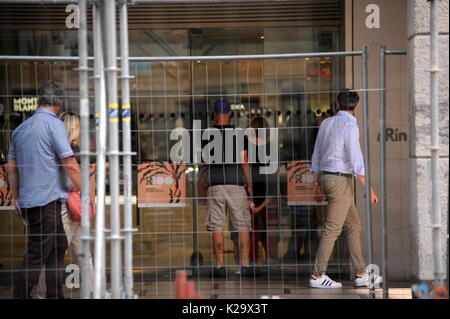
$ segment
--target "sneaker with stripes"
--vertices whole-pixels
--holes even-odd
[[[342,284],[334,281],[327,276],[328,275],[323,275],[319,278],[315,278],[312,274],[309,281],[310,285],[310,287],[315,288],[342,288]]]

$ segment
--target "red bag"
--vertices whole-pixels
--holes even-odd
[[[80,193],[78,192],[69,192],[68,194],[68,198],[67,203],[68,209],[71,216],[72,221],[78,222],[81,221],[81,200]],[[90,217],[93,217],[96,213],[95,205],[91,204],[90,205]]]

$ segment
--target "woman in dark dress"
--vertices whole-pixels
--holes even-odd
[[[259,148],[265,148],[266,155],[271,149],[269,144],[274,142],[269,140],[269,127],[268,123],[263,117],[257,116],[252,119],[250,127],[255,129],[255,137],[248,137],[248,148],[252,148],[256,151],[254,158],[249,160],[251,163],[252,187],[253,191],[252,223],[252,227],[250,251],[250,261],[255,264],[258,264],[258,242],[261,242],[265,252],[266,259],[266,263],[274,263],[277,257],[278,225],[278,219],[276,186],[276,171],[272,174],[265,174],[260,171],[260,168],[269,165],[260,158],[259,153],[263,151]],[[265,134],[259,134],[263,131],[257,129],[265,129]]]

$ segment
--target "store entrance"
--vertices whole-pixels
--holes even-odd
[[[193,129],[193,121],[200,121],[202,130],[214,126],[213,108],[217,100],[225,99],[230,102],[232,111],[231,124],[237,128],[248,128],[253,117],[261,117],[267,122],[269,127],[278,129],[279,162],[276,177],[276,196],[269,224],[258,231],[269,236],[275,254],[267,257],[263,242],[259,240],[256,247],[259,251],[257,263],[264,264],[270,259],[273,269],[290,269],[296,272],[309,272],[313,265],[324,214],[324,205],[317,205],[308,201],[295,201],[288,197],[290,167],[310,161],[318,128],[323,119],[333,114],[335,97],[342,86],[341,59],[334,57],[315,58],[235,60],[207,60],[172,62],[133,63],[137,77],[133,86],[138,120],[137,129],[138,165],[155,161],[162,163],[169,160],[171,147],[176,143],[168,137],[174,128]],[[143,272],[155,272],[187,267],[200,275],[208,273],[213,262],[211,234],[206,231],[205,223],[207,210],[205,189],[201,187],[202,175],[198,164],[186,167],[186,200],[182,206],[142,206],[138,208],[138,218],[141,235],[137,235],[135,257]],[[166,46],[181,44],[174,37],[188,36],[189,55],[196,56],[293,53],[339,51],[339,29],[334,27],[300,27],[294,28],[226,29],[199,29],[167,34]],[[329,271],[343,273],[348,272],[345,244],[339,241],[333,254]],[[227,227],[225,234],[225,257],[227,265],[235,265],[234,247]]]
[[[143,181],[149,181],[151,176],[139,176],[147,162],[161,167],[170,160],[170,150],[175,142],[169,138],[174,128],[192,129],[194,120],[200,121],[202,129],[214,125],[212,113],[214,103],[219,99],[226,99],[230,102],[233,114],[230,122],[237,128],[247,128],[254,117],[263,117],[269,127],[278,129],[279,160],[276,179],[276,197],[269,225],[259,231],[270,235],[271,246],[275,252],[270,258],[274,270],[289,267],[294,271],[310,271],[313,262],[323,217],[323,206],[289,199],[289,167],[311,158],[316,132],[321,120],[333,114],[335,97],[343,84],[342,61],[337,58],[322,57],[318,58],[213,60],[138,62],[130,62],[131,84],[132,126],[133,150],[137,155],[133,157],[133,171],[135,226],[140,230],[134,236],[134,265],[137,273],[157,275],[161,271],[165,272],[187,267],[199,271],[208,270],[213,261],[211,234],[205,230],[206,206],[205,190],[199,187],[199,166],[189,164],[185,167],[183,188],[185,201],[167,204],[142,202],[139,195],[139,188]],[[168,55],[191,56],[269,54],[340,51],[340,27],[324,26],[299,27],[159,30],[130,31],[130,56]],[[68,91],[64,111],[79,112],[76,61],[34,62],[7,62],[0,71],[2,96],[3,116],[0,120],[4,132],[10,132],[33,112],[20,106],[15,113],[14,103],[31,101],[36,95],[38,85],[44,80],[54,79],[62,83]],[[19,234],[18,238],[3,240],[2,247],[11,247],[12,264],[20,260],[25,238],[20,220],[14,220],[14,233]],[[330,272],[348,272],[345,245],[338,242],[330,266]],[[233,242],[230,238],[230,232],[226,232],[225,242],[226,264],[235,265]],[[3,134],[0,140],[0,159],[5,162],[11,134]],[[257,244],[259,264],[268,261],[263,244],[260,240]],[[94,114],[91,114],[91,146],[95,145]],[[161,180],[154,178],[163,184],[171,178]],[[106,197],[108,213],[110,198]],[[92,91],[90,105],[94,105]],[[12,233],[5,228],[4,234]],[[8,225],[9,218],[2,225]]]

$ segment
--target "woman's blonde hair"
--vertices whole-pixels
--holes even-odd
[[[64,112],[59,115],[59,119],[64,122],[64,124],[67,130],[70,144],[74,149],[78,149],[80,145],[80,119],[79,115],[72,112]]]

